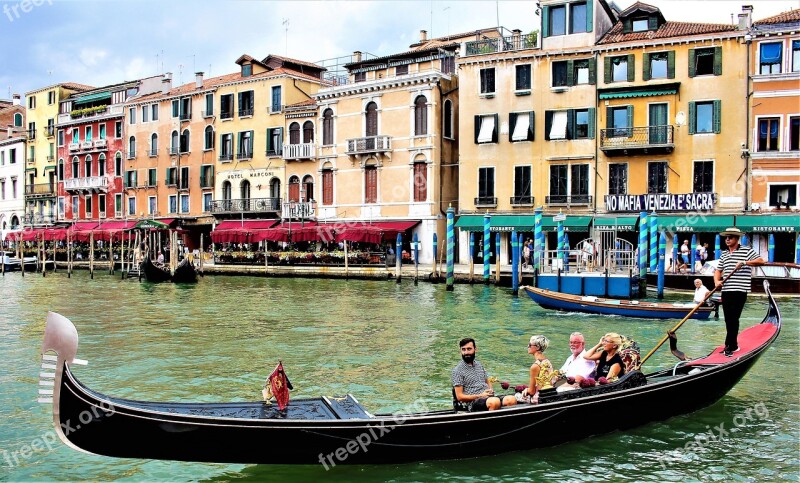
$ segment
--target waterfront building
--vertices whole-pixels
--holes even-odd
[[[124,122],[124,104],[129,98],[149,93],[160,88],[160,76],[151,77],[93,89],[71,94],[59,103],[59,112],[56,126],[58,139],[57,184],[58,207],[57,211],[59,220],[78,221],[101,221],[111,218],[122,219],[125,215],[123,208],[123,159],[135,153],[135,144],[125,139]]]
[[[9,134],[10,128],[0,136],[0,241],[4,240],[7,233],[12,230],[17,230],[25,227],[24,220],[25,197],[23,192],[25,163],[24,159],[26,143],[26,137],[22,128]],[[0,113],[2,113],[4,101],[0,101]]]
[[[57,222],[57,183],[56,162],[59,146],[63,144],[63,139],[57,136],[56,126],[58,119],[60,102],[71,95],[93,89],[89,86],[75,83],[61,83],[29,91],[25,95],[25,122],[27,141],[26,152],[22,155],[25,166],[25,174],[24,182],[26,209],[25,218],[28,226],[48,226]]]

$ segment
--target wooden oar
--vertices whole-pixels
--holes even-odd
[[[670,334],[674,334],[700,307],[704,305],[709,298],[717,291],[719,287],[715,286],[714,289],[708,292],[702,301],[697,304],[683,319],[664,336],[661,340],[641,361],[638,365],[638,369],[670,338]],[[740,267],[736,267],[728,276],[723,279],[722,284],[723,285]],[[672,352],[680,359],[683,360],[678,354],[682,355],[684,354],[677,349],[677,344]]]

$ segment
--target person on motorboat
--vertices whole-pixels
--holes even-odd
[[[475,359],[477,349],[473,338],[464,338],[459,343],[462,360],[452,371],[452,381],[454,396],[457,401],[465,406],[468,411],[498,410],[503,406],[509,406],[517,404],[514,396],[508,395],[501,398],[495,395],[487,372],[481,363]]]
[[[533,404],[538,404],[539,398],[539,390],[553,388],[553,377],[555,373],[552,363],[547,358],[544,353],[549,345],[549,341],[544,335],[535,335],[530,338],[528,346],[528,353],[534,357],[534,362],[530,368],[530,380],[528,388],[525,388],[517,397],[517,402],[525,402]]]
[[[704,286],[700,278],[694,280],[695,291],[693,301],[696,305],[697,304],[704,301],[709,291],[709,289]]]
[[[624,374],[625,366],[619,353],[620,347],[622,343],[622,339],[620,335],[614,332],[605,334],[597,344],[582,357],[588,360],[597,361],[597,366],[595,370],[594,379],[597,380],[602,377],[609,379],[616,377],[620,377]]]
[[[590,377],[596,366],[595,362],[582,357],[585,353],[585,338],[581,332],[575,332],[570,335],[569,342],[569,346],[571,353],[562,366],[560,371],[567,378],[572,377],[578,385],[584,379]],[[559,387],[558,390],[574,389],[577,387],[565,384]]]

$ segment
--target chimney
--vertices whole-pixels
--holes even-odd
[[[428,40],[427,35],[427,31],[425,30],[420,30],[420,42],[424,42]]]
[[[22,105],[21,104],[21,95],[19,94],[13,94],[12,99],[12,104],[16,106]]]
[[[353,62],[361,62],[362,58],[362,52],[360,51],[354,51],[353,56]]]
[[[8,126],[7,131],[7,137],[8,139],[12,138],[14,133],[13,128],[12,126]]]
[[[749,30],[752,26],[752,16],[753,6],[749,5],[742,5],[742,12],[738,16],[738,30]]]
[[[519,49],[521,45],[520,42],[521,34],[521,30],[519,29],[516,29],[512,30],[512,44],[515,49]]]
[[[161,90],[162,94],[166,95],[169,91],[171,88],[172,75],[170,72],[166,73],[165,73],[162,79],[162,86]]]
[[[199,89],[203,87],[203,77],[204,73],[202,72],[197,72],[195,73],[196,79],[195,77],[196,87]]]

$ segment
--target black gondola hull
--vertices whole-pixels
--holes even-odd
[[[153,283],[159,283],[166,282],[171,280],[171,276],[170,272],[155,265],[149,258],[145,257],[140,266],[140,270],[146,281]]]
[[[197,272],[193,264],[185,257],[177,266],[173,275],[172,276],[172,283],[196,283],[198,279]]]

